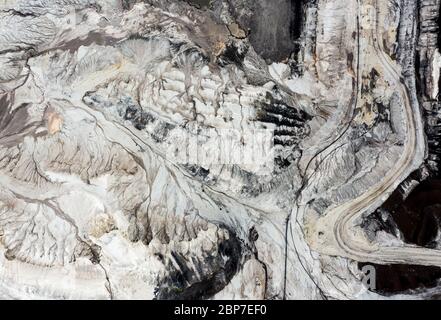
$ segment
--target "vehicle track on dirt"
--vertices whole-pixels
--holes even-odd
[[[422,122],[418,104],[412,103],[407,85],[391,58],[385,53],[378,29],[378,22],[376,22],[373,34],[373,44],[379,60],[388,76],[394,83],[403,100],[406,119],[407,138],[402,155],[394,166],[381,182],[362,195],[329,211],[323,219],[319,219],[313,237],[317,242],[312,245],[317,247],[319,252],[346,257],[356,261],[369,262],[380,264],[408,264],[441,266],[441,250],[436,250],[405,244],[401,246],[382,246],[369,242],[361,229],[357,230],[357,224],[363,216],[380,205],[384,201],[384,197],[394,191],[401,182],[414,169],[419,148],[423,142],[417,124]],[[375,0],[375,9],[378,16],[378,4]]]

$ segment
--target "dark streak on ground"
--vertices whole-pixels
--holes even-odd
[[[429,248],[435,248],[439,243],[438,235],[441,230],[441,180],[434,179],[430,179],[423,182],[412,191],[408,197],[404,200],[398,188],[393,194],[384,204],[381,208],[391,214],[392,224],[383,224],[379,223],[381,229],[392,234],[395,233],[393,229],[398,228],[402,235],[405,242],[411,244]],[[437,267],[406,265],[392,265],[386,266],[374,265],[376,272],[376,292],[387,295],[406,292],[412,290],[436,287],[441,277],[441,268]],[[366,264],[359,264],[360,268]]]

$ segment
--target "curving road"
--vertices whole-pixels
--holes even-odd
[[[418,104],[411,101],[409,91],[395,64],[384,51],[377,23],[371,36],[377,56],[386,74],[390,79],[394,79],[394,85],[402,98],[404,104],[406,120],[407,137],[401,157],[383,180],[362,195],[327,212],[325,216],[317,221],[314,231],[311,235],[310,242],[313,248],[322,253],[347,257],[356,261],[369,262],[380,264],[412,264],[441,266],[441,250],[429,249],[410,245],[394,246],[380,246],[372,243],[364,236],[363,231],[356,226],[357,222],[366,213],[378,207],[384,201],[384,197],[394,191],[400,182],[406,178],[418,165],[418,156],[423,153],[418,151],[424,144],[420,126],[422,122]],[[375,7],[378,14],[378,4],[375,0]]]

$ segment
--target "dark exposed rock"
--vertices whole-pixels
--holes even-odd
[[[242,66],[245,57],[248,50],[247,46],[239,47],[237,43],[233,42],[229,42],[226,46],[224,50],[220,56],[218,57],[219,63],[222,67],[223,66],[230,64],[235,64],[238,66]]]
[[[420,101],[423,107],[423,113],[426,119],[425,124],[429,150],[429,155],[426,162],[433,174],[439,177],[441,173],[441,107],[439,97],[435,98],[431,97],[431,93],[436,86],[441,90],[440,83],[433,83],[431,65],[435,50],[440,48],[440,24],[441,18],[440,11],[441,1],[437,0],[422,0],[418,2],[419,6],[418,41],[418,48],[416,72],[418,76],[418,85]]]
[[[170,262],[167,268],[169,273],[165,278],[161,280],[156,290],[156,299],[163,300],[196,300],[209,298],[224,288],[231,280],[238,270],[242,255],[242,246],[240,242],[233,232],[229,232],[230,236],[228,240],[224,240],[219,243],[217,247],[217,255],[207,253],[203,257],[185,256],[172,251],[172,258],[175,263]]]
[[[241,27],[249,32],[249,39],[258,54],[260,54],[263,58],[274,61],[278,61],[289,58],[292,52],[299,48],[295,41],[299,38],[303,21],[303,7],[304,1],[300,0],[275,0],[271,1],[265,0],[227,0],[231,12]],[[215,0],[214,3],[219,2],[222,0]]]
[[[363,224],[369,234],[382,230],[390,233],[394,235],[401,233],[405,242],[413,244],[433,248],[440,245],[438,235],[441,231],[441,180],[428,180],[423,182],[413,190],[404,201],[399,191],[395,192],[376,213],[369,217]]]
[[[258,106],[256,120],[257,120],[263,123],[271,123],[276,125],[274,132],[274,146],[282,146],[281,153],[275,156],[275,164],[281,169],[289,167],[295,160],[295,152],[290,152],[284,153],[283,150],[287,149],[292,150],[297,149],[297,154],[301,155],[301,151],[296,148],[300,140],[305,138],[309,133],[310,130],[308,124],[312,117],[303,111],[294,107],[285,104],[280,100],[270,95],[267,95],[268,102],[262,103]]]
[[[369,237],[372,242],[375,238],[375,234],[380,231],[384,231],[398,238],[400,237],[400,230],[389,212],[383,209],[379,209],[365,219],[361,225]]]
[[[210,4],[210,0],[183,0],[186,1],[191,5],[193,5],[200,9],[208,7]]]
[[[121,0],[121,5],[124,10],[130,10],[136,2],[138,0]]]
[[[369,265],[375,267],[375,275],[376,279],[375,283],[375,287],[372,291],[376,292],[382,295],[389,296],[394,294],[405,293],[410,294],[424,291],[426,289],[437,287],[441,278],[441,268],[435,267],[430,267],[414,265],[378,265],[367,263],[359,263],[360,270],[364,265]]]
[[[253,243],[258,240],[259,236],[258,232],[257,231],[254,226],[250,229],[249,234],[249,239],[250,243]]]
[[[202,180],[204,180],[209,176],[210,170],[204,168],[199,166],[195,166],[187,165],[188,166],[184,166],[190,173],[193,176],[198,178]]]

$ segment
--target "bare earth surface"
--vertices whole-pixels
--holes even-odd
[[[429,298],[438,295],[441,260],[441,203],[438,199],[441,109],[438,101],[441,60],[438,46],[440,0],[226,0],[196,1],[8,0],[0,3],[0,299],[362,299]],[[377,275],[367,284],[363,266],[377,267]],[[395,266],[402,275],[393,283],[383,281]],[[416,198],[424,209],[414,209]]]

